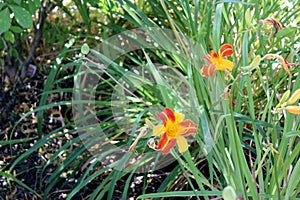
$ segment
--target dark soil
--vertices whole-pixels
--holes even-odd
[[[37,113],[33,113],[24,118],[21,122],[17,122],[25,114],[38,107],[40,99],[47,76],[38,70],[36,75],[23,81],[13,82],[6,75],[2,76],[1,84],[0,103],[0,142],[12,140],[27,139],[33,138],[30,141],[9,143],[5,144],[0,144],[0,172],[4,172],[8,170],[20,156],[28,151],[34,144],[38,142],[37,121]],[[34,190],[37,194],[30,191],[21,185],[3,176],[0,177],[0,199],[41,199],[46,186],[49,182],[47,181],[50,176],[59,166],[59,161],[57,165],[51,164],[44,168],[47,160],[47,154],[55,153],[61,144],[68,142],[68,139],[62,137],[57,140],[53,140],[47,147],[43,147],[35,150],[27,157],[15,165],[11,174],[19,180]],[[132,183],[128,191],[128,196],[134,199],[140,194],[156,192],[162,182],[167,177],[168,171],[174,167],[172,167],[153,173],[147,188],[143,188],[143,181],[147,174],[136,174],[132,179]],[[46,199],[65,199],[67,195],[75,185],[77,180],[84,172],[77,170],[68,178],[62,178],[51,191]],[[59,108],[53,108],[45,111],[44,118],[42,123],[43,127],[42,137],[48,134],[53,130],[64,125],[61,121],[51,120],[52,113]],[[73,199],[87,199],[92,192],[97,188],[109,174],[104,174],[96,178],[80,191],[80,194],[76,194]],[[113,199],[121,199],[127,178],[125,177],[118,181],[113,194]],[[71,94],[61,94],[56,96],[50,96],[48,102],[54,102],[70,100]],[[71,117],[69,109],[60,107],[61,115]],[[66,83],[56,87],[72,87],[73,82],[67,79]],[[98,166],[95,171],[99,170],[102,166]],[[53,142],[59,143],[60,139],[60,145]],[[66,185],[66,179],[68,180]]]

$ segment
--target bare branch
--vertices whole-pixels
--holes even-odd
[[[46,1],[43,1],[42,4],[41,8],[39,10],[38,17],[38,22],[34,28],[34,38],[31,47],[29,51],[28,57],[24,60],[22,64],[21,79],[24,79],[26,75],[29,64],[30,64],[35,56],[36,50],[37,49],[42,37],[43,31],[43,27],[46,19],[49,13],[54,9],[56,5],[51,2],[47,5]]]

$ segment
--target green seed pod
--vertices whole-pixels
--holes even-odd
[[[89,44],[84,43],[81,48],[81,53],[85,55],[87,55],[89,53],[90,49],[88,45]]]
[[[236,193],[233,187],[229,185],[225,187],[222,193],[223,199],[226,200],[232,200],[236,199]]]

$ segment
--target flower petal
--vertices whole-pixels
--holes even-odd
[[[215,65],[211,65],[209,68],[208,74],[209,76],[213,76],[215,71],[216,67]]]
[[[198,125],[193,122],[194,121],[189,120],[185,120],[181,122],[180,125],[180,129],[179,131],[181,136],[187,136],[191,134],[197,134]]]
[[[210,67],[206,65],[202,67],[201,70],[201,75],[205,77],[209,77],[209,72],[208,74],[209,68]]]
[[[163,112],[157,114],[157,115],[162,121],[164,125],[165,127],[166,125],[168,120],[172,120],[170,121],[175,122],[175,115],[173,111],[169,108],[165,108]]]
[[[217,53],[213,50],[211,50],[209,56],[210,54],[211,59],[215,58],[219,58],[218,57]],[[213,61],[212,60],[212,62],[213,62]]]
[[[164,111],[165,115],[166,114],[168,118],[169,119],[173,122],[175,122],[175,118],[176,120],[174,112],[169,108],[165,108]]]
[[[212,65],[208,66],[203,66],[201,70],[201,75],[205,77],[213,76],[216,68],[215,65]]]
[[[164,125],[156,125],[158,126],[154,126],[153,129],[153,136],[158,136],[164,133],[165,129],[164,131]]]
[[[223,70],[228,69],[229,71],[233,71],[232,70],[234,66],[233,62],[232,62],[228,60],[222,59],[219,64],[218,66],[217,64],[217,69],[219,70]]]
[[[300,112],[300,106],[288,106],[284,108],[284,109],[293,114],[298,114],[299,116]]]
[[[179,152],[181,153],[186,151],[188,149],[188,145],[186,139],[184,137],[180,136],[175,139],[177,139],[177,143],[179,148]]]
[[[182,122],[184,118],[184,114],[177,112],[175,112],[175,118],[177,123],[178,123]]]
[[[232,45],[228,44],[224,44],[220,47],[219,54],[222,58],[223,57],[229,56],[233,54],[233,50]]]
[[[210,54],[207,55],[202,58],[208,63],[206,64],[212,64],[211,58]]]
[[[176,146],[176,139],[175,138],[170,140],[169,141],[167,145],[166,145],[162,151],[162,154],[168,154],[172,148]]]
[[[162,121],[164,125],[165,126],[166,126],[168,118],[167,117],[165,113],[163,112],[158,113],[157,115]]]
[[[187,119],[189,120],[185,120],[180,123],[180,126],[187,128],[193,127],[196,128],[199,126],[193,122],[194,121]]]
[[[163,150],[167,144],[169,140],[167,135],[168,134],[164,133],[158,142],[157,147],[158,150]]]

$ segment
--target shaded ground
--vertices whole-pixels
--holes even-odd
[[[8,144],[1,143],[0,148],[0,171],[8,171],[10,167],[19,156],[25,153],[38,141],[37,124],[37,113],[33,113],[27,117],[15,127],[17,121],[26,113],[38,107],[40,96],[43,91],[44,83],[47,77],[44,73],[38,70],[35,76],[22,82],[12,82],[6,76],[2,76],[0,91],[0,108],[1,112],[0,119],[0,141]],[[44,168],[47,161],[59,147],[68,142],[70,138],[65,137],[61,137],[56,140],[54,140],[30,154],[29,156],[14,167],[13,175],[23,183],[30,187],[39,194],[43,194],[47,182],[47,178],[56,170],[60,163],[56,165],[51,164]],[[132,182],[128,192],[129,196],[136,197],[146,191],[148,193],[156,192],[162,182],[167,176],[166,171],[159,171],[153,174],[148,183],[148,188],[143,189],[144,174],[136,174]],[[0,199],[40,199],[40,197],[18,184],[4,177],[0,177]],[[57,107],[45,111],[43,122],[43,135],[47,135],[53,130],[64,125],[64,116],[70,116],[70,109]],[[72,176],[66,185],[65,181],[57,184],[57,190],[51,192],[47,199],[65,199],[67,193],[73,188],[78,178],[84,173],[81,171],[76,171]],[[91,182],[76,195],[73,199],[85,199],[94,191],[109,174],[103,174]],[[118,181],[114,193],[114,199],[121,199],[127,178]],[[55,96],[49,96],[48,103],[69,100],[72,96],[62,94]],[[63,87],[72,87],[72,83],[67,81]],[[10,146],[8,140],[15,141]],[[16,140],[29,139],[29,141],[18,141]],[[94,169],[96,172],[102,166]],[[61,183],[65,185],[61,188]]]
[[[36,73],[32,78],[28,78],[23,81],[13,81],[4,73],[4,69],[0,68],[0,157],[0,171],[7,171],[20,156],[26,154],[30,148],[39,141],[37,129],[37,113],[32,113],[15,126],[19,119],[26,113],[38,108],[45,84],[48,77],[49,70],[48,61],[53,61],[64,45],[61,41],[65,41],[69,34],[69,30],[60,30],[66,27],[61,26],[59,30],[53,30],[56,34],[47,33],[43,34],[45,38],[41,45],[36,60],[38,68]],[[49,181],[48,180],[51,175],[60,166],[65,157],[48,165],[47,163],[56,151],[73,138],[77,137],[76,133],[73,135],[63,136],[49,142],[40,148],[35,150],[24,159],[14,166],[12,174],[19,180],[34,190],[38,194],[35,194],[19,184],[4,177],[0,177],[0,199],[40,199]],[[173,170],[172,165],[160,171],[155,172],[147,180],[147,188],[143,188],[146,174],[137,174],[132,178],[132,182],[128,191],[128,196],[134,199],[140,194],[156,192],[161,184],[168,175],[169,171]],[[64,126],[67,122],[72,120],[71,108],[66,106],[60,106],[45,110],[42,123],[42,138],[57,128]],[[76,170],[71,175],[59,174],[62,178],[50,192],[46,199],[65,199],[67,194],[73,189],[79,177],[83,175],[84,171]],[[73,199],[87,199],[90,195],[102,182],[110,173],[105,173],[94,179],[76,195]],[[71,100],[73,94],[62,92],[60,93],[51,93],[48,98],[47,103],[66,101]],[[113,195],[113,199],[121,199],[127,178],[125,177],[117,182]],[[53,89],[66,88],[73,88],[73,79],[67,79],[53,85]],[[186,178],[181,178],[176,186],[176,190],[186,189]],[[62,78],[72,73],[73,69],[65,69],[65,71],[60,71],[57,79]],[[67,149],[65,153],[72,152],[73,145]],[[104,166],[99,166],[90,173],[100,170]],[[75,162],[71,167],[78,168]],[[50,45],[56,44],[55,48]],[[60,40],[55,37],[62,37]]]

